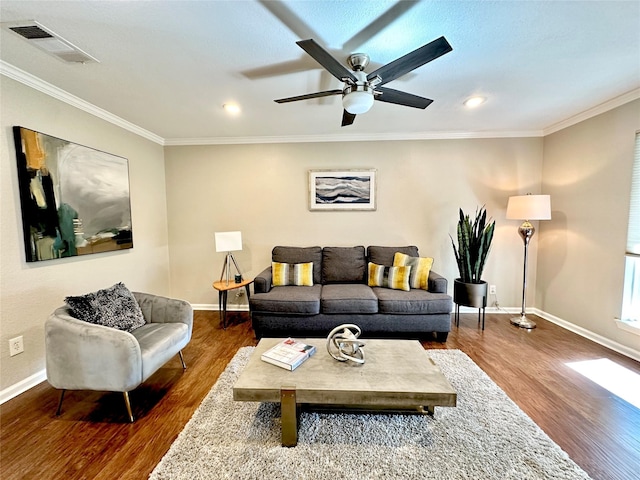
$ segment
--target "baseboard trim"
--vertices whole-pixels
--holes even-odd
[[[536,308],[532,308],[532,313],[540,317],[601,345],[640,362],[640,352],[634,349],[618,343],[584,328]]]
[[[219,311],[219,304],[192,304],[192,308],[195,310],[210,311]],[[245,304],[241,305],[234,304],[236,305],[227,304],[227,311],[249,311],[249,306]]]
[[[0,405],[36,386],[46,380],[46,370],[42,370],[27,378],[5,389],[0,392]]]
[[[522,308],[518,307],[485,307],[485,313],[493,313],[500,314],[498,313],[507,314],[520,314]],[[460,306],[460,313],[463,314],[478,313],[479,309],[477,308],[462,306]],[[527,310],[527,313],[533,313],[535,312]],[[455,306],[454,310],[450,313],[455,314]]]
[[[601,345],[635,360],[640,362],[640,351],[625,346],[558,317],[543,311],[536,308],[528,308],[527,312],[538,316],[581,336]],[[0,405],[32,388],[46,380],[46,371],[42,370],[19,382],[1,391],[0,392]],[[519,314],[521,309],[517,307],[498,308],[494,307],[486,307],[486,313],[498,313]],[[217,304],[192,304],[193,310],[214,311],[218,311],[219,307]],[[227,311],[249,311],[248,305],[227,305]],[[460,307],[460,313],[477,313],[479,309],[466,307]]]

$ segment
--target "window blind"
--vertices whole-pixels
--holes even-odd
[[[627,254],[636,255],[640,255],[640,132],[636,134],[636,138],[634,164],[632,174],[631,200],[630,205],[627,246]]]

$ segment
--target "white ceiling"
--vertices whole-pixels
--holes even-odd
[[[420,1],[414,5],[392,1],[159,1],[0,1],[0,22],[35,20],[98,59],[100,63],[68,64],[39,50],[9,30],[0,29],[0,53],[3,70],[22,71],[121,118],[171,144],[267,140],[403,138],[431,138],[441,136],[539,135],[573,117],[618,97],[638,98],[640,90],[640,1]],[[340,96],[278,105],[274,99],[342,87],[340,82],[328,74],[294,42],[311,37],[342,61],[353,51],[369,53],[373,65],[383,65],[441,36],[445,36],[454,50],[387,86],[435,100],[425,111],[376,101],[370,112],[358,116],[352,126],[340,127],[342,112]],[[486,103],[473,111],[461,105],[472,94],[488,97]],[[238,102],[243,112],[233,118],[222,109],[223,103]],[[410,7],[402,14],[383,16],[390,8]]]

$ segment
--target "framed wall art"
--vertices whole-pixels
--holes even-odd
[[[27,262],[35,262],[133,248],[128,162],[127,159],[22,127],[13,127],[17,159],[19,187],[26,258]]]
[[[371,211],[376,210],[376,169],[363,169],[361,170],[309,170],[309,194],[310,210],[327,210],[331,211],[342,210],[366,210]]]

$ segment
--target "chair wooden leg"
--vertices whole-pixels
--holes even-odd
[[[179,351],[179,356],[182,364],[183,370],[186,370],[186,364],[185,364],[183,356],[182,351]]]
[[[60,396],[58,405],[56,413],[56,416],[59,416],[61,413],[61,409],[64,397],[66,391],[67,390],[63,389]]]
[[[128,415],[129,415],[130,422],[132,423],[134,422],[134,418],[133,416],[129,398],[128,392],[123,392],[124,396],[125,403]]]

